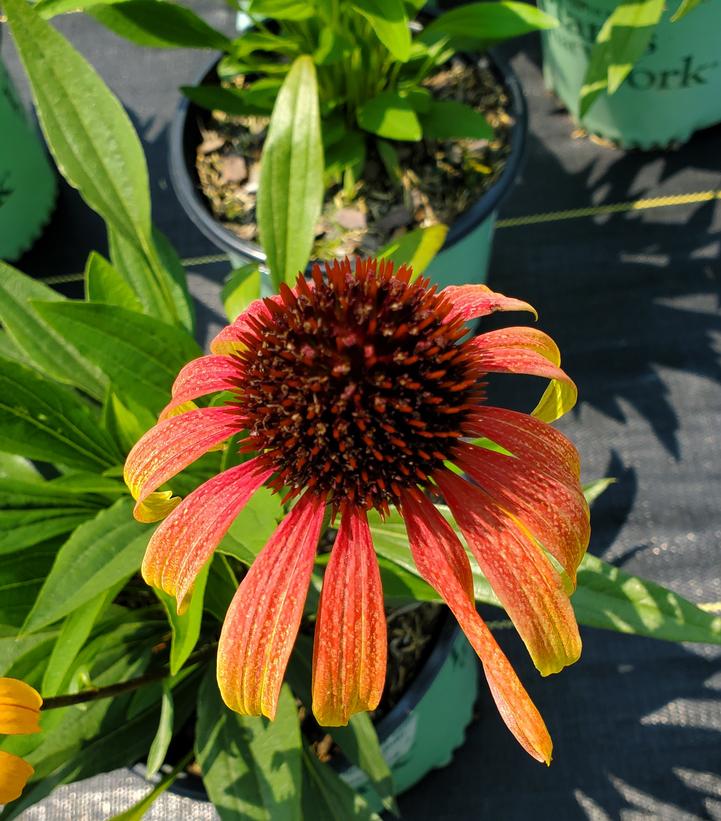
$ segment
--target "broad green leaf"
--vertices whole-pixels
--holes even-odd
[[[3,6],[21,58],[28,76],[42,129],[59,168],[70,184],[78,189],[88,205],[128,238],[138,237],[141,244],[151,242],[150,205],[147,168],[141,144],[124,109],[93,68],[58,32],[37,14],[25,0],[4,0]]]
[[[134,404],[132,410],[118,398],[116,394],[111,392],[106,400],[103,409],[102,421],[104,429],[111,434],[123,453],[127,453],[148,429],[156,423],[156,415],[146,408]]]
[[[86,299],[91,302],[97,302],[121,306],[134,311],[142,312],[142,307],[136,295],[119,272],[100,254],[94,251],[88,257],[85,269],[85,287]],[[40,302],[44,299],[38,295],[35,300]]]
[[[344,173],[349,170],[355,180],[360,179],[365,164],[366,154],[366,141],[363,134],[355,130],[346,133],[344,138],[330,146],[325,153],[325,163],[324,178],[326,186],[343,183],[344,179]]]
[[[263,152],[257,210],[259,233],[274,283],[279,286],[281,282],[294,282],[299,272],[305,271],[314,238],[316,222],[320,214],[323,196],[323,158],[316,74],[312,59],[305,54],[295,60],[277,96]]]
[[[559,21],[529,3],[504,0],[500,2],[481,2],[465,4],[439,15],[425,28],[418,38],[421,43],[432,44],[445,39],[453,49],[480,51],[505,40],[538,30],[556,28]]]
[[[187,329],[192,329],[192,309],[190,305],[184,271],[179,271],[175,265],[171,268],[163,264],[163,245],[168,246],[167,241],[157,230],[152,231],[155,243],[148,251],[144,251],[137,242],[126,238],[108,225],[108,239],[111,261],[141,302],[145,313],[159,318],[170,324],[174,324],[179,320]]]
[[[100,0],[40,0],[33,5],[36,12],[45,19],[50,19],[57,15],[72,12],[77,12],[83,10],[87,7],[97,5]],[[120,0],[104,0],[104,2],[120,2]]]
[[[209,613],[221,624],[224,620],[229,606],[237,590],[239,582],[228,560],[218,549],[211,562],[204,602],[205,610]]]
[[[402,0],[352,0],[352,7],[367,19],[378,38],[399,62],[406,62],[410,57],[411,38],[408,20]]]
[[[14,479],[24,481],[35,482],[39,479],[40,475],[34,465],[28,460],[21,456],[13,454],[0,452],[0,479]]]
[[[405,264],[412,266],[415,278],[422,274],[443,246],[448,230],[447,226],[438,224],[425,228],[421,228],[408,232],[384,248],[379,254],[378,258],[389,258],[398,266]]]
[[[42,317],[75,345],[79,351],[105,373],[118,394],[154,412],[159,412],[169,399],[171,386],[181,367],[188,361],[200,355],[201,351],[190,335],[178,327],[169,325],[148,316],[116,306],[97,303],[66,302],[62,303],[36,303],[36,307]]]
[[[120,458],[113,441],[99,426],[91,410],[71,390],[45,379],[36,372],[17,363],[0,358],[0,411],[3,421],[0,431],[0,450],[45,462],[53,462],[84,470],[98,471],[110,466]],[[62,303],[47,303],[55,306]]]
[[[276,716],[272,722],[262,717],[241,716],[228,709],[220,697],[215,677],[215,669],[211,666],[204,677],[198,694],[196,736],[196,755],[208,794],[223,821],[301,821],[301,736],[298,714],[294,699],[286,684],[282,689]]]
[[[316,821],[348,821],[351,817],[355,821],[381,821],[380,817],[370,809],[364,799],[345,783],[329,765],[322,763],[308,746],[304,743],[303,752],[303,809],[305,818],[312,818]]]
[[[15,629],[4,625],[0,630],[5,631],[13,630],[9,635],[1,635],[0,640],[0,676],[7,676],[13,665],[29,653],[39,650],[45,658],[58,634],[58,630],[51,630],[25,636],[17,636]]]
[[[159,771],[165,760],[173,733],[174,709],[172,691],[167,682],[163,682],[160,717],[157,731],[149,749],[147,761],[147,778],[152,778]]]
[[[108,590],[103,592],[67,616],[55,642],[43,677],[41,691],[44,698],[54,696],[61,692],[66,676],[77,656],[89,637],[98,618],[119,592],[120,582]]]
[[[612,94],[617,90],[647,49],[665,6],[664,0],[643,0],[633,1],[625,0],[615,7],[600,29],[590,55],[588,66],[580,93],[579,117],[583,118],[599,95],[605,91]]]
[[[132,500],[121,499],[90,521],[80,525],[58,552],[52,568],[36,600],[23,629],[28,632],[40,630],[72,612],[138,571],[152,529],[135,521],[132,517]]]
[[[85,11],[116,34],[138,45],[165,48],[189,48],[208,49],[224,51],[230,48],[231,42],[225,35],[210,26],[192,11],[184,6],[162,0],[126,0],[110,4],[104,3],[87,7]]]
[[[57,549],[57,542],[51,541],[23,551],[3,556],[0,565],[0,624],[7,625],[17,628],[21,626],[26,617],[52,563]]]
[[[175,248],[163,232],[152,225],[152,236],[151,253],[149,257],[151,267],[160,283],[166,298],[170,300],[172,312],[182,326],[186,328],[190,333],[194,333],[195,321],[195,310],[193,300],[189,292],[186,272],[181,260]]]
[[[419,141],[422,136],[421,124],[410,100],[394,91],[384,91],[363,104],[357,111],[357,120],[360,127],[367,131],[389,139],[408,141]]]
[[[305,0],[251,0],[248,9],[248,13],[254,16],[261,16],[281,20],[297,21],[306,19],[313,16],[315,10],[313,4]]]
[[[68,494],[70,498],[78,494],[94,494],[115,497],[129,493],[127,487],[121,482],[111,478],[87,472],[68,473],[46,482],[47,487],[52,491]]]
[[[683,18],[687,14],[698,6],[703,0],[682,0],[678,7],[671,18],[671,22],[676,22]]]
[[[95,511],[91,508],[79,506],[62,508],[34,508],[30,510],[0,510],[0,556],[28,548],[52,538],[71,532],[79,525],[93,517]]]
[[[102,398],[107,380],[100,371],[89,362],[83,359],[71,345],[43,321],[30,303],[36,300],[63,301],[63,297],[45,285],[23,274],[0,260],[0,323],[21,353],[27,357],[27,364],[32,364],[42,372],[56,380],[79,387],[95,398]]]
[[[705,611],[673,592],[653,582],[630,575],[587,553],[579,566],[577,588],[571,599],[578,620],[581,624],[672,641],[688,641],[721,644],[721,617]],[[393,512],[383,523],[373,511],[369,516],[375,549],[382,557],[398,565],[410,574],[418,575],[409,550],[404,525],[399,514]],[[475,594],[477,602],[501,606],[488,582],[478,569],[471,555]],[[438,505],[438,509],[463,539],[447,507]]]
[[[183,614],[178,614],[176,599],[158,588],[153,590],[163,604],[171,627],[172,634],[170,660],[170,669],[171,675],[176,675],[183,666],[194,649],[196,645],[200,635],[205,589],[210,566],[208,563],[199,573],[195,582],[189,606]]]
[[[423,130],[424,137],[443,140],[450,139],[492,139],[494,132],[484,115],[468,106],[453,100],[437,101],[433,100],[430,104],[427,112],[420,114],[420,119]]]
[[[261,297],[261,282],[263,275],[260,270],[257,263],[248,263],[232,271],[222,288],[221,297],[228,320],[232,322],[255,300]]]

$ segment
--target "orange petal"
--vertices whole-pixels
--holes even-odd
[[[559,576],[543,552],[508,513],[498,507],[486,493],[450,471],[441,471],[434,476],[477,562],[521,636],[536,666],[543,676],[556,672],[579,659],[581,644],[574,613]]]
[[[258,322],[265,323],[270,319],[271,314],[263,299],[253,301],[232,323],[222,329],[210,343],[210,349],[214,355],[230,354],[241,351],[247,348],[249,339],[257,334]],[[276,295],[269,299],[280,302],[280,297]]]
[[[263,715],[274,718],[283,677],[298,630],[309,585],[326,505],[325,499],[306,492],[278,527],[245,576],[229,607],[221,633],[217,659],[217,678],[223,700],[232,709],[244,715]]]
[[[22,758],[0,750],[0,804],[7,804],[20,796],[30,776],[34,773],[34,769],[26,762]]]
[[[499,506],[521,522],[527,529],[560,564],[575,588],[576,572],[590,540],[590,520],[588,507],[578,480],[571,484],[560,481],[533,467],[526,459],[502,454],[462,442],[457,448],[454,460]]]
[[[524,327],[514,327],[489,332],[474,338],[465,343],[474,354],[474,363],[485,372],[514,373],[533,375],[552,380],[532,414],[548,423],[554,421],[576,405],[577,391],[575,384],[560,367],[560,353],[554,341],[546,334],[534,328]]]
[[[476,610],[473,596],[467,589],[471,568],[464,550],[452,528],[430,501],[417,491],[405,491],[402,497],[402,511],[408,535],[410,549],[419,573],[441,596],[450,608],[481,661],[494,699],[501,716],[522,747],[534,758],[547,764],[551,761],[552,743],[544,722],[509,662]],[[458,561],[462,554],[463,562]]]
[[[465,435],[489,438],[533,467],[558,479],[570,483],[577,482],[580,476],[580,460],[576,448],[560,431],[535,417],[522,413],[490,406],[478,406],[469,412],[464,421],[463,430]]]
[[[124,471],[124,479],[137,503],[137,517],[142,520],[141,503],[155,490],[217,444],[243,428],[243,424],[235,409],[227,407],[199,409],[161,421],[147,432],[132,449],[126,460]]]
[[[316,624],[313,660],[312,708],[318,723],[325,726],[345,726],[354,713],[376,709],[384,687],[386,670],[387,642],[384,603],[379,569],[365,512],[346,507],[324,577]]]
[[[142,566],[142,574],[147,583],[176,597],[179,614],[186,608],[188,595],[197,575],[208,560],[237,515],[253,494],[271,475],[274,471],[257,458],[223,472],[207,481],[190,494],[168,517],[153,534],[148,544]]]
[[[538,318],[536,310],[529,303],[494,292],[486,286],[481,284],[470,284],[458,286],[449,286],[441,291],[441,295],[447,298],[451,305],[451,310],[445,319],[446,323],[458,318],[468,321],[485,316],[497,311],[528,311]]]
[[[159,416],[160,420],[176,415],[173,411],[191,401],[207,394],[221,391],[238,389],[242,384],[245,373],[245,369],[241,361],[231,356],[220,356],[210,355],[198,358],[186,364],[181,370],[176,378],[172,388],[172,400],[163,410]]]
[[[22,681],[12,678],[0,678],[0,734],[29,734],[39,732],[41,728],[38,723],[42,698],[34,688]]]

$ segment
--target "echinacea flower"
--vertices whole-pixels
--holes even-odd
[[[40,732],[39,715],[42,699],[34,689],[24,682],[13,678],[0,678],[0,735],[30,734]],[[32,767],[20,757],[0,750],[0,804],[6,804],[18,798],[21,794],[27,781],[34,771]]]
[[[244,577],[226,615],[218,651],[218,683],[226,705],[243,714],[274,716],[285,669],[298,631],[326,511],[338,517],[338,530],[323,580],[315,630],[312,695],[314,713],[321,725],[345,725],[353,713],[376,708],[384,685],[387,647],[383,592],[367,514],[372,508],[385,516],[393,505],[402,514],[416,568],[448,604],[480,658],[500,714],[523,747],[538,760],[550,762],[552,743],[541,717],[476,609],[469,557],[453,529],[428,497],[443,496],[474,557],[513,621],[541,674],[555,673],[578,658],[581,644],[569,596],[589,538],[588,510],[579,484],[579,459],[573,445],[549,424],[575,403],[576,388],[559,366],[559,350],[548,336],[530,327],[507,328],[469,338],[466,322],[497,311],[535,311],[527,304],[474,284],[437,290],[404,265],[395,273],[390,262],[346,261],[313,268],[311,281],[299,276],[294,290],[283,285],[278,296],[256,301],[212,341],[212,354],[190,362],[180,371],[161,419],[136,445],[126,461],[125,478],[137,502],[136,517],[148,521],[180,501],[157,489],[209,449],[238,433],[254,457],[206,481],[177,506],[153,534],[142,565],[145,581],[175,596],[182,611],[197,575],[251,495],[264,483],[296,501]],[[484,405],[484,378],[490,372],[531,374],[552,380],[533,416]],[[194,399],[223,390],[233,397],[219,407],[194,407]],[[481,437],[501,447],[494,450],[472,441]]]

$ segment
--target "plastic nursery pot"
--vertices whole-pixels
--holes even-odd
[[[685,142],[693,132],[721,121],[721,4],[714,2],[701,3],[681,20],[674,23],[669,19],[679,4],[675,1],[668,3],[648,49],[621,86],[613,95],[601,94],[580,123],[587,131],[615,142],[625,148],[663,148],[672,143]],[[579,94],[588,64],[591,47],[603,23],[618,4],[618,0],[539,0],[539,6],[561,22],[558,28],[542,32],[544,78],[548,88],[555,92],[575,119],[578,120]]]
[[[384,756],[391,770],[396,794],[402,793],[417,783],[432,769],[449,765],[455,750],[463,743],[478,691],[479,671],[476,655],[453,618],[448,615],[432,650],[418,674],[400,700],[376,727]],[[338,769],[340,776],[364,797],[374,811],[381,812],[382,806],[365,773],[356,767],[347,765]],[[177,794],[203,801],[208,801],[201,779],[185,773],[169,788]],[[135,770],[144,775],[144,766],[138,765]]]
[[[56,178],[42,142],[19,100],[6,67],[0,58],[0,258],[12,261],[19,257],[35,240],[50,217],[56,194]]]
[[[509,66],[495,55],[490,54],[491,68],[508,92],[510,103],[509,113],[514,122],[510,136],[510,153],[502,172],[492,187],[451,225],[444,246],[424,273],[440,286],[486,281],[497,210],[519,175],[524,155],[527,131],[527,113],[525,101],[518,79]],[[259,245],[242,239],[225,227],[213,216],[201,190],[195,165],[196,148],[201,141],[198,123],[203,111],[185,99],[180,104],[170,130],[170,171],[173,187],[184,210],[203,234],[228,256],[234,268],[252,261],[265,263],[265,255]],[[201,83],[215,75],[216,60],[197,80]]]

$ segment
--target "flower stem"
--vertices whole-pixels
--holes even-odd
[[[78,693],[61,695],[45,699],[42,706],[42,711],[60,708],[112,697],[136,690],[147,684],[160,681],[170,676],[170,670],[167,665],[159,669],[126,681],[102,687],[88,689]],[[209,658],[216,652],[217,643],[213,643],[195,652],[188,657],[186,664],[191,665],[201,662]]]

